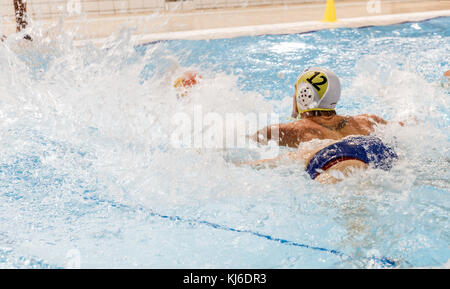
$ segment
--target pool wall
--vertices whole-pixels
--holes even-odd
[[[369,8],[369,1],[335,1],[336,13],[339,21],[332,23],[326,23],[322,22],[325,10],[325,1],[317,3],[292,4],[237,8],[205,9],[190,11],[172,11],[160,10],[137,13],[92,15],[88,13],[77,15],[68,15],[57,18],[47,18],[34,12],[29,20],[31,32],[40,35],[51,34],[50,30],[61,28],[69,32],[77,43],[83,44],[86,40],[101,44],[105,43],[110,35],[122,29],[130,29],[135,45],[158,40],[185,39],[204,39],[225,38],[266,34],[282,34],[297,33],[337,27],[357,27],[373,25],[386,25],[414,21],[419,21],[442,16],[450,16],[450,1],[440,1],[434,0],[424,1],[382,0],[379,10]],[[0,15],[0,34],[10,35],[15,32],[15,26],[14,19]]]

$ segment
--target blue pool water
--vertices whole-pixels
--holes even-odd
[[[134,47],[129,44],[127,31],[122,31],[103,49],[88,45],[76,48],[68,35],[39,39],[28,46],[13,38],[0,46],[0,268],[112,267],[165,268],[324,268],[439,267],[448,266],[450,237],[448,219],[450,207],[449,188],[449,90],[443,87],[443,72],[450,69],[450,18],[439,18],[423,22],[356,29],[337,29],[290,35],[270,35],[206,41],[166,41]],[[284,165],[274,169],[257,170],[229,162],[230,158],[245,158],[246,150],[173,148],[169,137],[176,128],[172,121],[177,112],[191,113],[193,105],[201,106],[205,114],[276,112],[284,123],[289,119],[294,81],[299,73],[309,66],[324,66],[336,72],[341,79],[343,93],[337,108],[340,114],[375,113],[391,122],[375,133],[394,146],[400,159],[391,171],[370,170],[358,172],[337,185],[322,185],[311,180],[300,164]],[[204,77],[186,98],[180,100],[172,86],[173,80],[185,70],[196,70]],[[401,128],[396,122],[410,119],[413,114],[417,120]]]

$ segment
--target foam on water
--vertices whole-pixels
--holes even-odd
[[[77,253],[81,267],[228,268],[380,267],[368,257],[389,257],[400,267],[421,266],[440,266],[448,262],[449,162],[449,92],[435,83],[450,62],[446,50],[450,43],[448,17],[427,22],[361,29],[339,29],[296,35],[249,37],[209,41],[170,41],[135,47],[129,44],[130,33],[122,30],[104,49],[90,45],[75,47],[68,35],[61,33],[57,37],[37,39],[31,44],[12,38],[0,47],[0,267],[68,267]],[[338,108],[342,114],[375,113],[391,121],[389,126],[377,129],[376,134],[395,147],[400,159],[390,172],[375,170],[360,171],[337,185],[321,185],[309,179],[301,164],[286,164],[274,169],[257,170],[233,164],[227,156],[251,153],[217,149],[179,149],[171,146],[170,135],[177,128],[173,121],[174,114],[182,112],[192,116],[194,105],[201,105],[203,112],[228,113],[278,112],[283,122],[290,112],[292,85],[299,72],[311,65],[327,66],[342,76],[343,96]],[[193,89],[188,97],[180,100],[172,86],[172,81],[186,70],[196,70],[203,76],[201,84]],[[250,231],[312,246],[343,252],[349,258],[323,251],[291,246],[242,231]],[[231,231],[217,229],[205,222],[236,229]],[[397,122],[407,120],[415,116],[402,128]]]

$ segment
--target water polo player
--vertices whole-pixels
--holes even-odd
[[[354,168],[365,168],[369,166],[389,170],[397,156],[393,149],[384,144],[381,139],[370,135],[378,124],[385,125],[386,121],[375,115],[365,114],[354,116],[341,116],[336,113],[335,108],[341,94],[341,86],[338,77],[331,71],[321,68],[310,68],[303,72],[296,81],[292,117],[301,119],[287,124],[279,124],[267,127],[259,131],[252,138],[262,144],[272,139],[271,132],[274,129],[278,130],[278,140],[280,145],[299,148],[298,151],[269,160],[260,160],[249,164],[254,165],[273,165],[281,159],[302,160],[306,165],[306,170],[312,179],[329,183],[339,181],[330,172],[339,171],[346,177]],[[323,140],[316,145],[310,146],[306,149],[302,144],[313,140]]]
[[[173,85],[176,90],[177,90],[177,94],[178,98],[179,98],[187,96],[191,88],[198,84],[202,78],[202,76],[195,72],[191,71],[188,71],[184,72],[182,76],[181,76],[175,80]]]

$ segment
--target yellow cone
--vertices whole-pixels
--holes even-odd
[[[337,21],[335,8],[334,1],[335,0],[328,0],[327,2],[326,9],[323,21],[326,22],[335,22]]]

